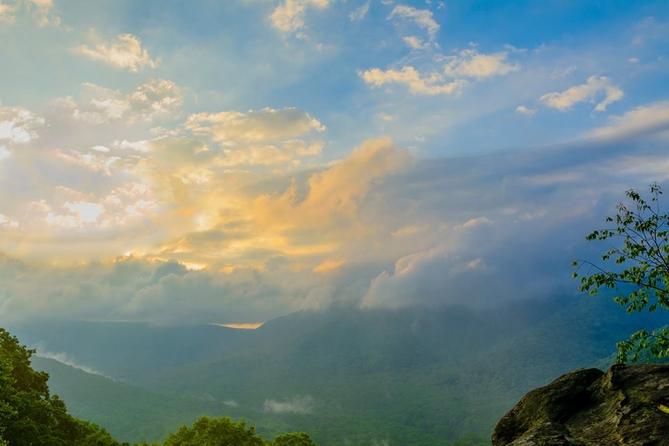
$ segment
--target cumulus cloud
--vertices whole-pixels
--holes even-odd
[[[412,94],[433,96],[442,94],[449,95],[454,94],[459,92],[465,83],[464,81],[458,80],[446,82],[440,74],[434,73],[423,75],[416,70],[413,66],[408,65],[398,70],[394,69],[382,70],[378,68],[374,68],[358,73],[364,82],[375,87],[379,87],[388,84],[398,84],[406,86]]]
[[[419,37],[415,36],[411,35],[413,36],[407,36],[403,37],[403,41],[411,48],[415,49],[419,49],[424,47],[424,43]]]
[[[458,93],[470,82],[508,74],[520,69],[519,65],[507,62],[507,52],[490,53],[490,54],[481,53],[474,49],[461,50],[457,55],[437,58],[445,61],[444,65],[432,71],[428,74],[421,74],[414,66],[406,65],[399,69],[392,69],[384,70],[377,68],[368,69],[359,73],[364,82],[374,87],[378,87],[387,84],[401,84],[407,86],[411,93],[419,95],[449,95]],[[416,49],[424,47],[426,43],[415,36],[408,36],[403,38],[407,45]]]
[[[158,321],[167,323],[261,321],[298,309],[317,308],[343,302],[371,308],[445,304],[494,305],[495,300],[546,296],[562,288],[574,290],[569,278],[570,259],[583,256],[583,235],[599,224],[628,187],[639,187],[652,180],[669,181],[665,148],[659,141],[623,145],[589,141],[548,151],[523,151],[469,158],[417,161],[386,139],[363,143],[351,156],[320,170],[267,178],[213,173],[209,182],[186,181],[192,169],[210,165],[190,160],[197,152],[183,156],[153,142],[144,163],[156,156],[158,173],[171,175],[165,184],[181,184],[161,191],[165,206],[157,211],[153,219],[140,214],[143,230],[132,231],[132,237],[111,230],[120,223],[110,223],[108,232],[95,233],[86,228],[108,221],[114,208],[120,214],[145,190],[118,192],[102,201],[89,193],[59,189],[47,202],[33,201],[31,212],[0,209],[5,218],[0,226],[0,250],[20,254],[31,251],[44,261],[55,249],[61,262],[64,254],[73,252],[76,265],[51,265],[3,257],[0,268],[0,319],[31,319],[48,313],[55,318],[84,318]],[[33,226],[21,235],[21,225],[37,225],[50,214],[64,225],[79,219],[84,227],[64,230],[60,239]],[[116,249],[133,249],[134,255],[83,264],[82,245],[92,246],[88,258],[97,260]],[[103,156],[120,149],[111,144]],[[104,205],[102,214],[91,204]],[[556,152],[562,162],[555,167]],[[112,249],[103,243],[109,237]],[[16,221],[19,227],[5,227]]]
[[[273,10],[270,16],[270,21],[273,27],[278,30],[285,33],[294,33],[299,32],[306,26],[304,21],[306,10],[310,8],[321,9],[325,9],[330,6],[332,0],[284,0]]]
[[[669,129],[669,101],[661,101],[653,103],[639,106],[619,116],[612,117],[609,125],[595,129],[590,134],[591,137],[598,139],[620,139],[658,133]]]
[[[301,414],[303,415],[313,413],[315,404],[313,397],[306,395],[304,396],[297,396],[284,400],[280,400],[266,399],[263,405],[263,410],[266,412],[280,414]]]
[[[43,126],[45,122],[43,118],[24,108],[20,107],[9,107],[0,105],[0,142],[9,143],[17,143],[21,144],[30,142],[38,137],[36,130]]]
[[[110,41],[104,41],[96,32],[91,32],[88,44],[84,44],[74,48],[74,52],[92,60],[103,62],[116,68],[126,70],[135,73],[144,68],[154,68],[158,65],[159,61],[155,59],[151,58],[147,49],[143,47],[139,38],[131,34],[120,34]]]
[[[610,104],[615,102],[621,100],[624,94],[622,90],[613,84],[607,77],[601,76],[590,76],[584,84],[573,86],[561,92],[553,92],[542,95],[539,99],[547,106],[562,111],[570,110],[575,104],[586,101],[596,104],[594,110],[598,112],[604,112]]]
[[[302,158],[315,156],[321,153],[324,142],[314,137],[325,131],[326,127],[321,122],[304,111],[294,108],[275,109],[267,107],[260,110],[251,110],[247,112],[227,111],[216,113],[200,113],[192,115],[188,118],[185,126],[197,137],[201,137],[221,146],[221,156],[214,156],[217,163],[227,166],[268,166],[284,164],[299,164]]]
[[[507,74],[516,71],[520,69],[519,65],[507,62],[508,53],[504,51],[496,53],[487,54],[478,52],[476,49],[465,49],[456,55],[447,57],[444,72],[448,77],[455,78],[473,78],[480,79]]]
[[[189,190],[188,197],[197,197],[197,204],[191,199],[182,204],[190,210],[197,205],[200,223],[198,231],[165,243],[160,251],[180,260],[184,256],[197,256],[192,261],[221,262],[226,259],[215,259],[208,255],[197,257],[210,249],[229,252],[237,263],[256,262],[258,254],[302,259],[309,262],[311,268],[316,267],[325,256],[339,250],[345,239],[353,240],[366,236],[368,229],[361,220],[360,206],[375,183],[409,166],[412,160],[407,152],[398,148],[387,139],[367,141],[346,158],[326,168],[301,177],[291,177],[289,183],[280,188],[248,194],[241,191],[231,196],[228,184],[214,178],[208,183],[183,185]]]
[[[161,118],[168,118],[177,114],[182,104],[182,91],[173,81],[158,79],[152,79],[127,93],[90,83],[84,83],[82,87],[82,95],[78,98],[67,97],[57,100],[54,105],[57,109],[65,111],[75,120],[88,124],[99,125],[124,120],[131,123],[139,121],[150,121]]]
[[[270,108],[265,108],[255,111],[243,112],[231,111],[215,113],[200,113],[189,116],[186,125],[194,134],[210,136],[216,142],[234,141],[255,142],[265,142],[278,139],[296,138],[312,131],[322,132],[326,129],[322,123],[305,112],[295,108],[274,109]]]

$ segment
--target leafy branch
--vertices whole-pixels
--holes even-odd
[[[619,203],[616,208],[616,215],[607,217],[605,221],[608,227],[596,230],[587,235],[586,239],[590,241],[610,241],[616,243],[601,255],[601,260],[611,268],[605,268],[586,260],[578,260],[573,262],[575,269],[573,277],[580,280],[580,290],[592,295],[597,295],[602,288],[611,289],[617,293],[613,299],[629,313],[647,311],[653,312],[659,308],[669,310],[669,214],[662,212],[660,204],[663,189],[656,183],[651,183],[649,198],[645,198],[635,190],[629,190],[625,193],[629,203]],[[619,362],[637,361],[641,359],[669,358],[669,326],[654,331],[638,330],[628,340],[617,343],[617,358]],[[581,273],[587,266],[587,273]]]

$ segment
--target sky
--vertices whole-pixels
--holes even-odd
[[[392,1],[326,0],[152,1],[0,0],[0,324],[45,318],[101,320],[144,320],[159,323],[255,324],[289,312],[341,304],[370,308],[398,308],[415,305],[494,305],[514,299],[576,293],[569,275],[571,259],[596,256],[598,250],[585,244],[584,235],[611,213],[628,188],[646,188],[650,182],[669,180],[669,9],[667,1]]]

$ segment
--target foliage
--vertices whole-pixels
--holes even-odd
[[[203,445],[212,446],[264,446],[264,441],[256,435],[255,428],[251,426],[247,426],[244,422],[235,422],[226,417],[218,418],[201,417],[190,427],[184,426],[175,433],[169,436],[163,446],[199,446]]]
[[[280,435],[276,437],[272,443],[273,446],[316,446],[316,444],[306,433],[300,432],[290,433]]]
[[[580,290],[593,295],[597,294],[602,288],[616,290],[615,301],[630,313],[641,312],[645,310],[653,312],[659,309],[669,310],[669,214],[662,212],[660,207],[661,187],[654,182],[650,187],[650,198],[645,198],[635,190],[627,190],[626,195],[630,203],[618,203],[616,216],[608,216],[605,220],[611,227],[593,231],[586,238],[591,241],[610,241],[615,243],[600,256],[602,260],[612,265],[611,269],[605,269],[591,262],[585,261],[575,261],[574,266],[578,268],[585,266],[591,267],[588,274],[582,274],[577,270],[573,275],[580,280]],[[669,357],[669,326],[650,331],[643,329],[632,334],[628,340],[619,342],[617,360],[623,362],[663,358]]]
[[[17,339],[4,330],[0,328],[0,445],[15,446],[90,446],[112,446],[119,445],[105,431],[94,425],[75,419],[68,414],[64,403],[56,396],[50,395],[47,384],[48,374],[31,369],[30,358],[33,352],[20,345]]]

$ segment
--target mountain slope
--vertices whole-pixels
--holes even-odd
[[[222,413],[223,406],[210,401],[202,401],[186,398],[169,397],[81,370],[53,359],[33,356],[32,363],[34,369],[49,373],[49,385],[52,392],[63,398],[71,414],[103,426],[116,438],[123,441],[137,441],[163,438],[173,427],[190,423],[197,417],[206,414],[216,415]]]
[[[343,307],[322,312],[297,313],[270,321],[258,330],[230,333],[214,327],[154,327],[145,325],[131,334],[137,339],[130,350],[117,350],[124,345],[117,340],[133,341],[121,324],[108,324],[102,331],[93,324],[52,327],[53,338],[34,336],[45,348],[65,351],[76,360],[110,375],[112,371],[165,400],[152,403],[166,414],[183,400],[188,402],[182,415],[202,410],[244,417],[256,424],[261,433],[268,436],[280,431],[305,430],[324,446],[339,444],[368,445],[376,442],[410,446],[449,444],[470,436],[487,442],[495,422],[529,389],[546,383],[570,369],[606,363],[614,351],[615,342],[641,326],[651,326],[669,322],[664,314],[630,316],[604,298],[595,299],[563,297],[501,305],[496,309],[476,310],[461,307],[363,311]],[[166,339],[179,338],[169,359],[158,360],[153,368],[142,355],[158,355],[151,347],[164,334]],[[136,435],[141,416],[127,415],[117,428]],[[109,349],[96,355],[90,353],[100,333],[107,337],[99,341]],[[155,432],[160,432],[159,425],[177,420],[166,415],[155,421]],[[88,406],[80,403],[78,415],[95,414]],[[69,402],[74,397],[63,383],[64,399]],[[111,400],[111,406],[123,406],[123,401]],[[202,407],[192,401],[210,401]],[[115,433],[114,427],[96,419]],[[142,367],[129,363],[138,359]],[[163,429],[174,429],[178,422]]]

